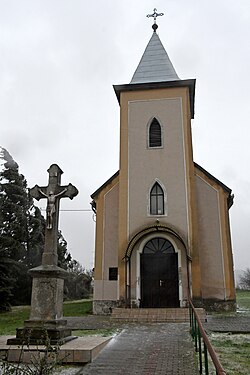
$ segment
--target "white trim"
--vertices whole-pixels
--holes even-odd
[[[167,217],[168,215],[167,197],[167,191],[164,184],[162,183],[160,179],[156,178],[155,178],[151,184],[148,190],[146,200],[147,198],[147,216],[152,218],[153,217],[161,218],[162,217]],[[150,213],[150,193],[152,189],[156,182],[159,184],[163,191],[164,195],[164,214],[160,215],[154,215]]]
[[[183,108],[182,97],[179,97],[181,110],[180,108],[181,116],[181,124],[182,136],[183,154],[184,170],[184,174],[185,178],[183,179],[185,180],[184,182],[186,194],[185,193],[186,199],[186,214],[187,226],[188,240],[188,244],[189,250],[191,247],[190,239],[191,237],[190,229],[189,212],[190,214],[189,206],[188,202],[189,202],[188,192],[187,177],[187,169],[186,152],[184,135],[185,133],[184,129],[183,112]]]
[[[220,240],[221,250],[222,268],[223,279],[224,291],[224,297],[225,301],[227,299],[226,290],[225,270],[224,256],[223,251],[223,246],[222,229],[221,215],[220,208],[220,199],[219,192],[218,190],[217,197],[218,208],[219,224]]]
[[[106,255],[105,248],[105,228],[106,224],[105,220],[106,208],[106,201],[108,194],[110,194],[114,188],[116,188],[118,184],[119,186],[119,181],[113,185],[103,196],[103,203],[104,201],[103,208],[103,243],[102,260],[102,279],[105,280],[109,280],[108,275],[108,268],[111,267],[118,267],[118,263],[115,265],[109,265],[109,267],[107,267],[105,260],[105,253]]]
[[[225,269],[224,256],[223,251],[224,247],[223,247],[222,228],[221,214],[220,203],[220,190],[215,188],[212,184],[208,183],[205,179],[198,174],[196,172],[195,176],[199,178],[208,186],[213,189],[216,193],[217,206],[219,225],[220,244],[221,257],[222,263],[223,285],[224,285],[224,298],[226,301],[227,297],[226,290]]]
[[[150,150],[159,149],[163,149],[164,147],[164,127],[162,126],[162,122],[159,118],[158,115],[154,115],[153,117],[152,115],[147,124],[146,131],[147,129],[146,140],[146,149]],[[160,126],[161,130],[161,146],[151,147],[149,145],[149,130],[151,125],[154,118],[157,120]]]
[[[202,177],[200,175],[195,173],[195,176],[199,178],[210,187],[218,193],[220,191],[214,187],[214,186],[209,183]]]
[[[127,112],[128,110],[127,117],[128,117],[127,122],[127,177],[126,175],[127,181],[127,240],[129,239],[130,229],[130,209],[129,211],[130,200],[129,195],[130,197],[130,184],[129,186],[130,178],[130,144],[129,146],[130,140],[129,132],[130,126],[130,119],[131,113],[130,115],[131,109],[129,103],[131,102],[128,102]],[[122,137],[122,132],[120,128],[120,133],[121,131],[120,137]],[[120,196],[119,199],[121,199]]]

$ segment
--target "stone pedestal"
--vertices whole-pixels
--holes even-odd
[[[64,280],[67,275],[66,271],[54,265],[42,265],[29,271],[33,279],[31,304],[30,319],[25,321],[23,328],[17,328],[16,333],[16,338],[10,339],[8,340],[7,344],[13,345],[26,344],[45,344],[49,342],[52,345],[58,344],[60,345],[76,337],[71,336],[71,330],[67,328],[67,320],[63,318],[63,296]]]

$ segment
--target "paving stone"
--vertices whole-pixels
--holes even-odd
[[[204,326],[207,331],[219,332],[244,333],[250,333],[250,316],[248,315],[242,315],[238,314],[225,316],[225,315],[214,314],[212,315],[208,315],[207,317],[207,321],[204,325]]]
[[[122,332],[118,335],[103,349],[95,360],[83,367],[80,366],[60,367],[55,370],[54,375],[120,375],[169,375],[197,375],[197,370],[195,364],[193,345],[189,333],[189,325],[186,323],[180,323],[176,324],[172,323],[132,323],[123,325],[119,322],[115,323],[111,321],[110,317],[104,316],[87,316],[89,317],[68,318],[68,324],[74,329],[92,329],[118,327],[122,327]],[[249,316],[242,316],[238,314],[234,316],[230,316],[208,315],[207,321],[204,325],[207,330],[225,332],[250,332],[250,320]]]
[[[175,323],[151,323],[153,324],[128,326],[107,345],[93,362],[86,365],[82,371],[82,374],[96,375],[101,374],[119,375],[136,374],[144,375],[177,374],[196,375],[197,371],[194,355],[193,343],[192,343],[189,332],[189,325],[186,323],[173,324]]]

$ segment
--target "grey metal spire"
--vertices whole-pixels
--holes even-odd
[[[134,74],[130,83],[132,84],[137,83],[162,82],[163,81],[171,81],[180,80],[170,60],[168,55],[163,46],[157,33],[153,31],[153,34],[147,46],[136,70]]]
[[[171,62],[167,53],[164,48],[156,31],[157,27],[156,22],[156,17],[164,15],[161,13],[157,13],[155,8],[152,15],[147,15],[147,17],[154,17],[154,22],[153,26],[154,31],[152,36],[147,46],[136,70],[134,74],[130,83],[132,84],[137,83],[162,82],[167,81],[171,81],[180,80]]]

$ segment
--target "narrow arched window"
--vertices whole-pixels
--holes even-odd
[[[163,190],[159,184],[159,183],[156,182],[153,186],[150,192],[150,214],[153,215],[164,215],[164,194]]]
[[[153,118],[149,128],[149,147],[161,147],[162,145],[161,127],[157,119],[155,118]]]

